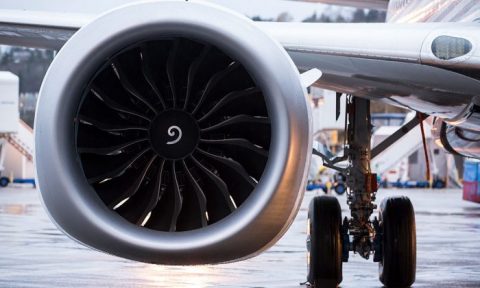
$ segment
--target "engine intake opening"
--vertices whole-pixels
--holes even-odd
[[[76,116],[75,126],[77,152],[86,178],[104,204],[133,224],[160,231],[185,231],[197,229],[216,223],[234,212],[252,193],[266,166],[271,138],[271,128],[264,97],[262,93],[241,63],[231,58],[214,46],[179,37],[144,42],[124,49],[102,66],[88,84]]]

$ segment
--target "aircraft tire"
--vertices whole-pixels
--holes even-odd
[[[308,281],[312,287],[337,287],[342,280],[342,261],[341,222],[341,209],[337,198],[330,196],[316,196],[311,202],[309,207],[308,218],[309,231],[307,241],[308,255],[309,259],[308,268]]]
[[[413,206],[410,200],[406,197],[391,197],[383,200],[380,206],[380,210],[379,215],[381,231],[383,231],[382,243],[383,259],[379,263],[379,277],[381,282],[387,287],[409,287],[415,282],[416,266],[416,237],[415,216]]]

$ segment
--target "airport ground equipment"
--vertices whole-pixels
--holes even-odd
[[[480,203],[480,191],[479,187],[480,179],[480,161],[473,159],[469,159],[464,162],[463,185],[463,199],[467,201],[471,201],[473,202]]]
[[[346,183],[345,184],[346,177],[342,173],[336,172],[338,173],[334,174],[334,179],[333,188],[335,192],[339,195],[343,195],[347,190]]]
[[[5,187],[11,182],[15,183],[26,182],[34,184],[33,175],[26,175],[29,173],[24,173],[25,165],[22,161],[33,163],[33,131],[20,119],[18,106],[19,86],[19,78],[10,72],[0,71],[0,178],[0,187]],[[32,169],[33,174],[33,165],[30,165]],[[13,171],[19,171],[15,174]]]
[[[343,195],[346,191],[347,188],[345,184],[343,183],[335,183],[335,185],[333,187],[334,191],[339,195]]]
[[[19,104],[18,100],[19,90],[19,77],[10,72],[6,71],[0,71],[0,134],[15,133],[18,131],[19,111]]]
[[[393,187],[398,188],[433,188],[438,189],[445,188],[446,184],[442,179],[435,178],[431,183],[428,181],[400,181],[392,182],[382,181],[379,186],[383,188]]]
[[[323,196],[315,197],[309,207],[309,235],[307,239],[307,246],[309,250],[309,271],[307,280],[313,287],[336,287],[341,281],[341,267],[338,262],[348,262],[350,251],[368,260],[373,253],[374,262],[379,262],[380,281],[387,287],[408,287],[415,281],[416,259],[416,242],[415,221],[413,208],[407,197],[394,197],[385,199],[381,204],[379,217],[372,219],[373,211],[378,207],[374,203],[378,186],[377,177],[371,170],[370,163],[372,152],[370,148],[372,128],[370,120],[370,104],[369,100],[349,96],[347,100],[347,144],[344,150],[344,155],[333,159],[329,159],[321,153],[314,149],[314,154],[321,156],[327,165],[341,172],[346,176],[347,192],[347,200],[351,213],[350,217],[345,217],[342,221],[333,216],[329,218],[324,215],[325,211],[332,215],[339,215],[339,206],[337,198],[327,198]],[[416,119],[406,124],[403,130],[404,134],[419,123]],[[347,158],[349,165],[345,168],[336,167],[335,164]],[[380,144],[379,153],[389,145]],[[390,145],[395,142],[390,137],[385,140]],[[320,217],[324,228],[317,228]],[[398,139],[401,132],[391,136]],[[321,230],[322,235],[313,235]]]
[[[328,191],[327,185],[326,185],[322,183],[315,183],[314,181],[310,182],[310,180],[306,187],[306,191],[312,191],[320,189],[325,193],[329,192]]]
[[[31,128],[21,120],[17,119],[16,130],[15,132],[6,132],[0,133],[0,176],[4,179],[0,184],[0,186],[5,187],[10,183],[23,184],[31,184],[35,187],[34,171],[33,164],[33,155],[34,151],[33,144],[33,132]],[[4,116],[0,116],[1,119]]]
[[[12,134],[18,133],[19,127],[18,90],[19,92],[19,78],[10,72],[0,71],[0,147],[0,176],[5,167],[4,168],[6,153],[6,149],[5,147],[10,140]]]
[[[2,144],[5,145],[9,144],[29,161],[33,161],[34,147],[33,142],[33,131],[26,123],[21,120],[17,120],[18,131],[11,133],[0,133],[0,139],[4,139],[3,140]]]
[[[7,187],[10,182],[10,179],[6,177],[1,177],[0,180],[0,187]]]
[[[33,188],[36,188],[36,182],[34,178],[13,178],[12,182],[8,177],[1,177],[0,180],[0,187],[4,188],[8,186],[10,183],[19,184],[28,184],[32,185]]]

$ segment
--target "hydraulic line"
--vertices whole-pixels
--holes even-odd
[[[419,122],[422,136],[423,148],[425,157],[426,165],[426,180],[430,183],[431,178],[430,175],[430,165],[427,147],[426,138],[424,129],[423,120],[425,119],[422,113],[417,113],[417,117],[419,118]]]

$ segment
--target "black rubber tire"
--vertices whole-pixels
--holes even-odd
[[[313,287],[328,287],[336,287],[342,282],[342,261],[341,222],[341,208],[336,197],[329,196],[318,196],[311,200],[308,213],[309,221],[309,250],[308,281]]]
[[[1,177],[0,180],[0,187],[7,187],[10,182],[10,180],[9,179],[5,177]]]
[[[383,255],[383,259],[379,263],[379,277],[381,282],[387,287],[409,287],[415,282],[416,272],[416,233],[415,216],[413,206],[410,200],[406,197],[391,197],[383,200],[380,206],[379,218],[380,222],[380,226],[383,231],[382,247]]]

